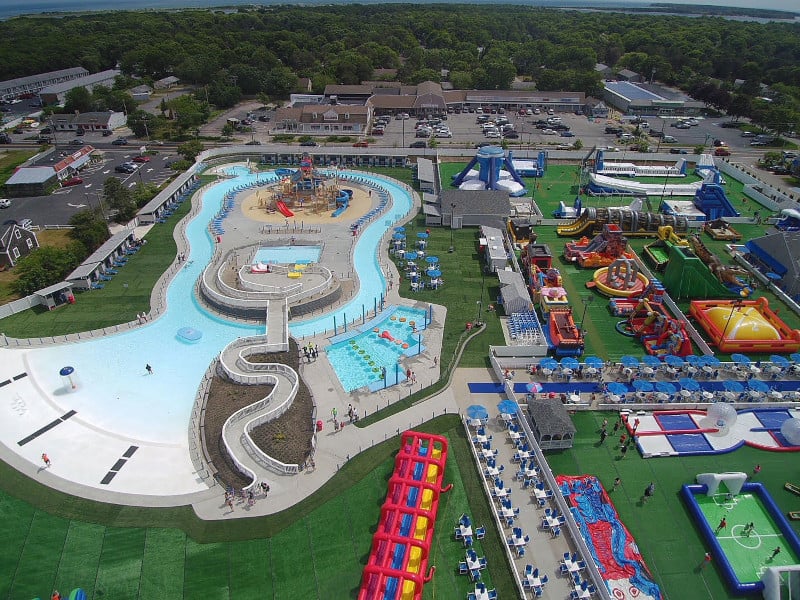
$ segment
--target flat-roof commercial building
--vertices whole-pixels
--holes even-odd
[[[37,93],[45,87],[60,84],[82,78],[89,75],[89,71],[82,67],[76,67],[12,79],[0,82],[0,99],[8,99],[16,97],[22,94],[33,94]]]
[[[43,105],[54,104],[59,104],[63,103],[67,92],[77,87],[84,87],[90,91],[97,85],[103,85],[109,88],[113,86],[115,78],[121,74],[120,70],[113,69],[87,75],[76,80],[69,80],[45,87],[39,91],[39,97]]]
[[[605,82],[604,98],[605,102],[625,114],[633,115],[674,116],[688,116],[700,114],[704,106],[702,102],[695,101],[685,97],[668,98],[662,93],[654,92],[655,86],[646,86],[626,81]]]

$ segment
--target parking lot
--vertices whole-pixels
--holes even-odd
[[[117,173],[114,169],[118,165],[131,160],[139,154],[139,146],[128,146],[104,150],[104,156],[101,161],[89,164],[77,175],[83,181],[76,185],[61,188],[47,196],[39,196],[11,199],[11,206],[0,213],[1,220],[30,218],[35,226],[66,225],[75,213],[88,207],[99,208],[104,183],[108,177],[115,177],[128,187],[132,187],[138,183],[161,185],[176,174],[164,165],[176,159],[175,153],[163,152],[149,156],[150,162],[139,164],[133,173]],[[61,158],[60,151],[45,157],[35,164],[52,164]]]

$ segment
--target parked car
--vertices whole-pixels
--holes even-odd
[[[113,136],[113,131],[108,129],[102,131],[102,136],[105,137],[110,137],[112,134]]]
[[[83,145],[84,143],[84,141],[79,138],[74,138],[76,139],[71,140],[70,144],[73,145]]]
[[[756,134],[754,132],[745,130],[741,132],[741,137],[755,137]]]
[[[606,126],[604,130],[606,134],[615,134],[613,135],[619,134],[623,132],[623,129],[620,127],[610,126]]]
[[[75,176],[70,178],[63,181],[62,181],[61,185],[64,187],[79,185],[83,183],[83,179],[81,177]]]
[[[575,137],[575,134],[572,132],[568,130],[565,130],[560,132],[560,136],[563,137]]]
[[[544,135],[557,135],[557,133],[554,129],[548,128],[544,129],[543,129],[541,133]]]
[[[749,144],[751,145],[749,146],[766,146],[767,144],[767,142],[760,140],[755,140]]]
[[[478,149],[488,146],[490,146],[494,144],[492,142],[484,141],[485,142],[480,142],[475,145],[475,148]]]
[[[366,148],[370,145],[369,144],[366,140],[362,140],[355,142],[352,147],[362,148]]]
[[[720,127],[725,128],[739,128],[741,124],[740,122],[736,121],[728,121],[720,124]]]
[[[669,152],[671,153],[669,154],[688,154],[688,151],[684,149],[678,148],[670,148]]]
[[[519,139],[520,135],[516,132],[512,130],[509,131],[504,133],[503,136],[506,139]]]
[[[426,148],[427,146],[427,142],[425,141],[414,141],[416,142],[412,142],[409,146],[411,148]]]
[[[714,152],[714,156],[729,156],[732,154],[731,153],[727,148],[723,147],[717,147]]]
[[[664,135],[662,139],[663,143],[677,143],[677,139],[675,137],[668,135]]]
[[[128,140],[125,138],[118,138],[113,141],[112,140],[112,145],[119,145],[119,146],[128,144]]]
[[[300,143],[300,146],[305,147],[315,147],[318,145],[316,141],[312,140],[307,140]]]
[[[10,208],[11,204],[11,200],[9,199],[4,198],[0,199],[0,209]]]
[[[253,140],[246,142],[245,146],[246,145],[261,145],[262,143],[261,141],[257,140]],[[144,162],[148,162],[146,161],[141,161]],[[146,158],[148,157],[143,157]]]
[[[139,155],[135,157],[132,160],[137,163],[145,163],[150,162],[150,157],[143,155]],[[248,141],[248,145],[253,145],[253,143]],[[260,144],[260,142],[257,143]]]
[[[726,142],[720,139],[714,139],[713,142],[713,146],[717,148],[727,146]]]
[[[115,172],[120,173],[132,174],[136,170],[134,166],[126,164],[122,164],[115,166]]]

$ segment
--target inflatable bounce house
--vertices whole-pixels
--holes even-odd
[[[479,149],[476,154],[461,173],[455,176],[452,185],[462,190],[500,190],[508,192],[509,196],[518,197],[526,195],[528,192],[522,179],[515,169],[510,151],[508,155],[500,146],[487,146]]]
[[[689,313],[698,323],[721,352],[730,353],[767,353],[786,354],[796,352],[800,349],[800,331],[790,328],[770,307],[767,299],[762,297],[756,300],[696,300],[691,302]]]

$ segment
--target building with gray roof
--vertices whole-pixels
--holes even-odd
[[[113,69],[87,75],[76,80],[69,80],[45,87],[38,92],[43,105],[52,104],[58,104],[63,103],[67,92],[77,87],[84,87],[88,90],[92,90],[94,86],[101,85],[112,88],[115,78],[121,74],[120,70]]]
[[[543,451],[563,449],[568,449],[573,446],[575,435],[577,431],[563,403],[557,399],[532,397],[527,403],[528,414],[535,439]]]
[[[45,87],[83,78],[89,75],[89,71],[82,67],[73,67],[34,75],[17,78],[0,82],[0,99],[8,99],[16,97],[23,94],[37,93]]]

